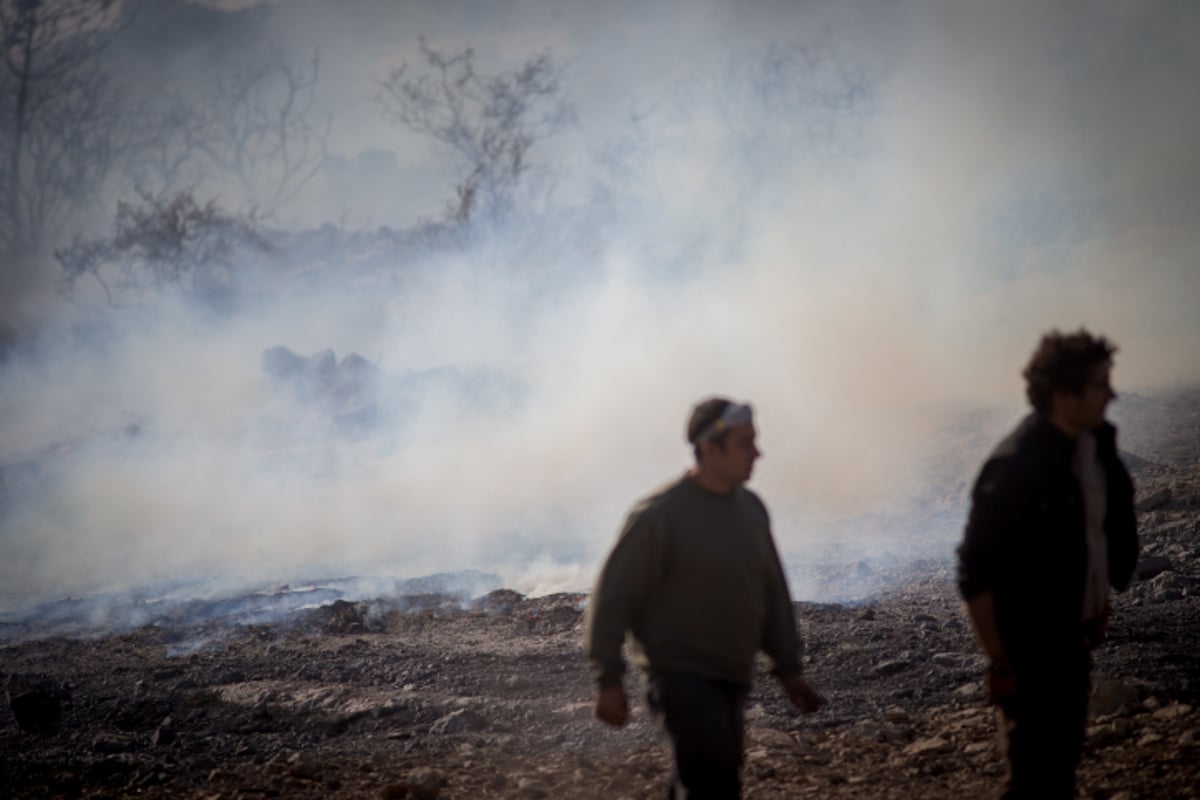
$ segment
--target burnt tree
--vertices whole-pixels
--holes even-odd
[[[180,192],[159,197],[141,192],[138,202],[120,201],[111,235],[95,237],[76,237],[70,245],[54,250],[61,269],[59,289],[63,295],[74,299],[80,281],[90,277],[101,288],[110,307],[138,305],[150,295],[173,291],[219,311],[231,305],[235,290],[237,257],[243,251],[267,248],[253,215],[228,213],[211,200],[202,204],[189,192]]]
[[[474,51],[469,48],[450,56],[434,49],[422,38],[419,45],[424,69],[418,72],[404,65],[394,68],[381,84],[381,92],[377,97],[385,117],[433,140],[457,159],[460,176],[444,213],[445,222],[460,224],[480,217],[494,223],[502,220],[512,211],[536,167],[531,154],[537,144],[554,135],[573,119],[573,109],[560,95],[560,70],[547,53],[531,57],[517,69],[489,75],[476,71]]]
[[[52,235],[71,214],[96,198],[115,166],[126,143],[121,119],[124,98],[105,76],[98,59],[123,24],[115,0],[0,0],[0,193],[0,249],[13,264],[43,251]]]

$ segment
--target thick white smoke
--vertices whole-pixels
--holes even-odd
[[[363,1],[355,16],[336,3],[277,2],[265,28],[279,48],[324,47],[325,102],[336,111],[344,156],[402,141],[397,158],[429,173],[431,146],[388,127],[371,104],[372,84],[426,32],[435,47],[477,46],[485,63],[510,67],[544,46],[569,67],[563,90],[577,106],[578,122],[541,152],[557,183],[538,215],[520,215],[463,248],[396,251],[395,263],[367,275],[335,263],[295,281],[266,271],[234,315],[214,318],[167,297],[142,310],[102,313],[102,327],[79,328],[79,310],[30,297],[21,323],[28,343],[0,368],[0,456],[5,480],[0,532],[2,604],[185,581],[227,581],[230,586],[339,575],[399,575],[479,568],[526,592],[586,588],[628,505],[689,465],[682,427],[690,404],[717,392],[755,402],[765,455],[754,482],[772,508],[784,552],[803,555],[818,541],[858,546],[839,520],[909,512],[916,499],[952,494],[1023,405],[1019,369],[1042,330],[1085,325],[1118,341],[1117,388],[1149,388],[1200,378],[1197,164],[1186,156],[1200,129],[1194,82],[1200,72],[1197,14],[1186,5],[1132,11],[1123,4],[1067,6],[879,4],[857,13],[831,4],[652,8],[601,19],[583,7],[548,14],[538,3],[513,3],[478,20],[456,5],[434,14]],[[280,386],[260,369],[263,350],[362,355],[379,368],[376,423],[347,436],[310,397]],[[337,220],[346,198],[308,196],[293,221]],[[454,180],[448,174],[425,208],[436,215]],[[1154,43],[1134,46],[1131,25]]]

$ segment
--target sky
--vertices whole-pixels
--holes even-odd
[[[445,54],[473,47],[481,72],[510,70],[543,51],[558,63],[575,121],[533,151],[546,183],[532,215],[486,231],[470,246],[406,257],[388,280],[363,286],[327,268],[309,281],[266,286],[267,299],[216,322],[171,299],[121,313],[47,297],[23,298],[13,317],[38,345],[0,368],[0,457],[8,482],[30,469],[47,477],[0,513],[5,602],[181,581],[238,582],[374,572],[410,577],[440,570],[489,568],[522,592],[587,588],[628,507],[689,464],[682,432],[689,405],[711,393],[753,401],[765,455],[751,484],[771,506],[782,551],[795,565],[831,542],[853,557],[911,552],[920,503],[948,496],[952,511],[988,446],[1024,412],[1020,370],[1043,330],[1086,326],[1117,341],[1116,389],[1150,393],[1200,380],[1200,163],[1193,143],[1200,140],[1200,10],[1186,2],[823,2],[591,3],[278,0],[216,4],[209,36],[165,24],[126,52],[169,82],[194,87],[227,64],[270,47],[299,62],[320,50],[319,110],[333,118],[328,150],[344,164],[385,152],[348,187],[323,173],[272,221],[283,229],[407,227],[443,208],[460,167],[432,142],[384,119],[376,99],[390,68],[419,65],[418,36]],[[358,352],[380,367],[382,424],[365,437],[342,439],[315,423],[312,408],[281,394],[259,367],[262,350],[279,344],[301,354]],[[957,528],[942,519],[921,534],[944,556]],[[898,522],[868,536],[853,521],[881,514]],[[79,330],[108,330],[102,346]]]

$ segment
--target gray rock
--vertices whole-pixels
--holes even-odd
[[[1138,705],[1140,698],[1136,689],[1113,678],[1102,674],[1094,674],[1092,691],[1089,703],[1089,716],[1095,717],[1104,716],[1116,713],[1124,707],[1134,707]]]
[[[296,752],[289,757],[287,762],[288,766],[288,774],[292,777],[304,780],[317,780],[319,776],[315,765],[310,757],[305,754],[300,752]]]
[[[550,789],[544,784],[536,780],[528,778],[521,778],[517,783],[517,796],[523,800],[541,800],[550,796]]]
[[[437,800],[443,783],[441,775],[435,770],[428,768],[417,768],[411,772],[408,778],[408,784],[410,795],[417,800]]]
[[[898,660],[890,660],[881,662],[874,667],[873,671],[876,675],[887,676],[897,674],[908,670],[913,666],[911,662],[906,660],[896,659]]]
[[[309,376],[320,382],[325,383],[331,382],[337,369],[337,359],[333,350],[328,348],[310,356],[306,365]]]
[[[467,733],[485,731],[488,727],[488,721],[478,713],[470,709],[459,709],[445,716],[433,723],[431,727],[431,733],[439,735]]]
[[[1192,712],[1192,706],[1185,704],[1174,703],[1154,712],[1153,717],[1157,719],[1164,719],[1168,720],[1186,716]]]
[[[919,756],[937,754],[950,752],[953,748],[952,744],[947,740],[940,737],[936,736],[914,742],[904,749],[905,754],[911,756]]]
[[[951,668],[959,668],[964,666],[965,658],[963,654],[955,653],[936,653],[929,660],[934,664],[942,667]]]
[[[508,689],[521,690],[533,688],[537,685],[535,680],[529,676],[520,674],[514,674],[505,679],[504,684]]]
[[[974,742],[967,745],[964,749],[964,753],[969,756],[972,755],[992,754],[995,749],[995,744],[991,741],[983,741],[981,742]]]
[[[1102,745],[1127,737],[1131,729],[1129,720],[1118,718],[1109,722],[1088,726],[1086,732],[1087,741],[1094,745]]]
[[[117,734],[109,733],[102,733],[95,737],[92,743],[92,751],[98,754],[111,755],[128,752],[133,749],[133,743],[129,737]]]
[[[799,749],[798,743],[791,735],[784,731],[765,727],[752,727],[747,730],[746,737],[748,742],[770,749],[793,751]]]
[[[34,674],[13,674],[8,677],[5,684],[5,694],[11,711],[21,731],[43,734],[51,734],[58,730],[62,715],[62,705],[65,700],[69,700],[69,694],[54,680],[46,676]]]
[[[1149,580],[1162,573],[1173,570],[1173,565],[1169,558],[1162,556],[1152,556],[1139,561],[1136,567],[1135,573],[1138,580],[1144,581]]]
[[[1164,602],[1181,599],[1195,593],[1196,586],[1193,580],[1174,571],[1158,574],[1148,582],[1151,592],[1150,599],[1156,602]]]
[[[1091,725],[1086,728],[1085,736],[1087,743],[1093,746],[1097,746],[1105,744],[1115,739],[1115,735],[1110,725],[1105,724],[1099,725]]]
[[[156,746],[165,746],[174,743],[177,737],[175,731],[168,723],[164,723],[157,728],[151,738],[152,743]]]
[[[302,375],[307,364],[307,360],[283,346],[275,346],[263,351],[261,359],[261,368],[264,373],[274,378],[286,380]]]
[[[1169,487],[1165,487],[1136,500],[1135,507],[1137,511],[1146,512],[1152,511],[1164,505],[1171,500],[1172,494]]]

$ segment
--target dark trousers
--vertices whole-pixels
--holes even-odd
[[[736,800],[740,796],[744,741],[744,708],[749,688],[741,684],[710,679],[687,672],[655,672],[648,676],[649,685],[647,699],[653,715],[670,740],[673,762],[669,795],[672,800]]]
[[[1054,670],[1055,674],[1048,675],[1029,670],[1024,677],[1017,672],[1017,696],[1003,706],[1001,717],[1004,749],[1008,764],[1009,784],[1002,797],[1008,800],[1020,800],[1026,798],[1075,798],[1075,773],[1082,753],[1090,685],[1090,663],[1086,655],[1081,655],[1072,668]]]

